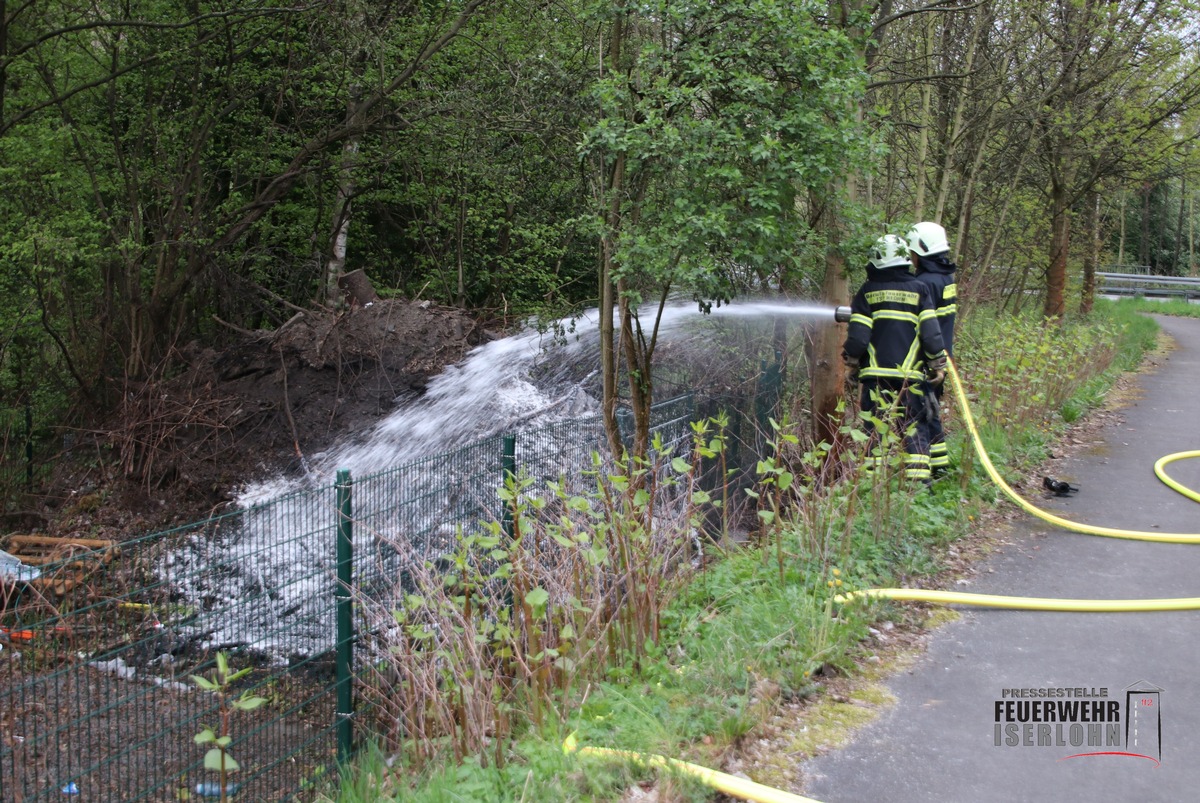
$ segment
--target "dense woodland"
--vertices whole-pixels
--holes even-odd
[[[72,423],[116,405],[128,381],[170,375],[183,343],[221,344],[239,331],[276,328],[301,308],[338,305],[337,276],[362,268],[380,292],[462,306],[499,320],[599,305],[619,310],[603,368],[608,415],[618,394],[641,408],[652,392],[653,322],[644,305],[679,293],[705,303],[761,290],[846,304],[868,241],[924,218],[944,223],[961,266],[960,295],[1038,307],[1051,319],[1088,310],[1097,266],[1141,265],[1161,274],[1195,275],[1200,114],[1200,11],[1195,0],[947,0],[926,5],[895,2],[546,0],[278,2],[0,0],[0,402],[18,435],[28,412],[38,422]],[[840,363],[813,359],[815,410],[828,409],[841,390]],[[813,349],[834,354],[834,330]]]

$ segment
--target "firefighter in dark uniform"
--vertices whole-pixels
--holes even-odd
[[[867,279],[853,298],[843,357],[851,373],[861,384],[861,411],[873,425],[873,442],[877,445],[880,435],[889,424],[894,425],[903,442],[905,476],[928,484],[931,477],[930,458],[924,429],[918,425],[926,407],[923,388],[928,374],[936,380],[944,375],[946,356],[932,298],[927,285],[917,280],[909,271],[908,245],[902,237],[888,234],[879,239],[872,248],[867,268]],[[879,449],[872,449],[867,468],[879,467],[883,460]]]
[[[957,267],[949,258],[949,246],[944,228],[934,222],[919,222],[908,231],[907,241],[916,277],[930,288],[947,357],[953,358],[954,331],[957,307],[955,276]],[[931,468],[935,476],[946,471],[949,466],[949,458],[941,414],[941,402],[944,391],[944,383],[927,383],[923,389],[929,403],[922,423],[930,450]]]

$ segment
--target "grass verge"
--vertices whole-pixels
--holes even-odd
[[[879,681],[920,647],[920,633],[954,613],[885,603],[839,608],[832,603],[834,593],[858,587],[932,583],[964,561],[958,543],[999,499],[950,417],[952,474],[924,491],[887,476],[864,477],[851,470],[843,483],[815,483],[805,469],[813,453],[797,454],[788,464],[796,473],[765,541],[719,554],[662,609],[658,637],[606,665],[600,679],[558,701],[558,714],[515,734],[501,761],[487,760],[488,750],[456,762],[409,764],[403,751],[387,757],[370,747],[323,801],[631,801],[651,786],[658,801],[714,800],[713,790],[680,773],[654,771],[636,763],[562,754],[563,739],[573,732],[580,743],[665,755],[726,771],[740,771],[761,782],[799,791],[795,767],[804,757],[837,744],[890,702]],[[1133,302],[1102,303],[1088,320],[1053,326],[982,310],[964,320],[956,355],[991,457],[1004,474],[1018,478],[1040,464],[1066,428],[1102,404],[1121,372],[1134,368],[1155,343],[1157,327]]]

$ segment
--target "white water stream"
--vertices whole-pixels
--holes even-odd
[[[487,512],[496,488],[481,493],[478,486],[499,480],[494,447],[475,458],[430,458],[499,433],[536,427],[553,421],[593,417],[599,406],[586,392],[580,379],[597,373],[598,313],[593,309],[579,318],[560,321],[546,332],[533,330],[478,346],[464,360],[433,379],[420,399],[395,410],[364,437],[349,439],[310,460],[308,476],[281,476],[247,486],[237,498],[243,515],[215,540],[207,534],[192,535],[187,546],[164,557],[158,569],[195,608],[214,612],[192,625],[190,635],[206,647],[249,645],[278,658],[290,654],[314,654],[329,648],[333,639],[332,604],[334,498],[331,486],[337,469],[348,469],[354,479],[355,543],[357,572],[373,559],[375,576],[394,576],[402,559],[394,548],[383,550],[379,544],[403,542],[402,550],[428,551],[454,537],[452,523]],[[776,316],[832,322],[833,307],[773,300],[713,306],[710,316],[701,314],[694,302],[672,304],[661,312],[660,338],[668,340],[687,330],[687,324],[726,318],[767,318]],[[580,442],[580,428],[573,429],[574,441],[550,446],[559,472],[565,468],[569,452],[591,453],[592,444]],[[392,469],[385,491],[358,480]],[[650,327],[654,318],[643,315],[643,326]]]
[[[548,363],[562,364],[594,355],[598,338],[598,311],[593,308],[577,319],[561,319],[544,332],[534,329],[474,348],[462,363],[449,367],[428,384],[425,394],[416,402],[393,411],[366,436],[348,440],[312,458],[309,477],[277,477],[249,485],[238,495],[238,506],[248,507],[303,488],[331,482],[337,469],[348,469],[355,478],[369,475],[518,426],[527,427],[553,420],[578,417],[597,411],[596,402],[588,398],[578,384],[566,387],[553,370],[547,371],[550,380],[535,385],[531,371]],[[709,318],[832,317],[832,308],[821,305],[772,301],[716,305],[706,317],[693,301],[665,306],[660,321],[660,338],[668,339],[686,325]],[[649,327],[654,319],[644,313],[642,326]]]

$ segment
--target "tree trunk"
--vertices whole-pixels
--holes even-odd
[[[611,245],[605,241],[601,246],[599,321],[602,386],[602,418],[611,453],[617,460],[623,455],[624,449],[616,416],[618,397],[616,362],[616,346],[614,335],[615,289],[611,280]]]
[[[929,134],[932,125],[931,114],[932,84],[927,81],[922,84],[921,95],[921,108],[920,131],[918,145],[917,163],[914,167],[915,196],[912,213],[917,221],[923,219],[927,177],[926,164],[928,156]],[[924,62],[927,74],[932,73],[933,28],[936,16],[930,13],[924,33]]]
[[[958,230],[952,248],[952,260],[959,264],[960,270],[965,275],[968,271],[969,253],[967,247],[975,196],[975,190],[978,178],[987,150],[987,143],[992,131],[997,104],[993,104],[988,114],[987,119],[976,139],[978,145],[963,191],[963,200],[959,213]]]
[[[1142,189],[1142,216],[1140,229],[1139,258],[1139,264],[1147,267],[1147,272],[1154,273],[1151,268],[1150,233],[1150,202],[1152,187],[1151,182],[1143,182]]]
[[[1032,150],[1028,143],[1021,154],[1020,159],[1010,181],[1008,192],[1004,193],[1004,198],[998,218],[979,261],[981,265],[990,267],[1009,212],[1012,199],[1017,195],[1015,191],[1023,174],[1028,157]]]
[[[1189,206],[1188,217],[1189,245],[1188,254],[1189,276],[1197,276],[1197,265],[1195,257],[1194,238],[1194,199],[1195,195],[1193,192],[1189,197],[1188,202]]]
[[[621,196],[624,191],[626,160],[624,153],[618,155],[613,165],[599,165],[599,191],[601,198],[608,197],[605,225],[600,244],[599,289],[599,322],[602,386],[601,414],[611,453],[614,459],[621,459],[625,452],[616,414],[619,395],[617,380],[617,345],[615,341],[614,320],[616,287],[613,277],[614,256],[621,218]],[[618,69],[623,45],[624,21],[624,7],[614,19],[607,54],[607,64],[614,70]],[[600,68],[602,75],[606,65],[602,58]]]
[[[1095,276],[1098,263],[1101,245],[1100,226],[1100,194],[1094,190],[1088,194],[1087,203],[1088,213],[1086,223],[1089,240],[1089,245],[1085,254],[1083,264],[1083,285],[1080,304],[1080,313],[1087,316],[1092,310],[1094,305],[1095,289]]]
[[[963,135],[963,124],[968,94],[965,90],[959,93],[949,133],[946,139],[940,184],[933,219],[936,223],[942,221],[953,175],[953,166],[958,149],[958,144]],[[962,71],[969,75],[973,70],[976,50],[986,16],[984,10],[978,9]]]
[[[464,239],[467,214],[467,198],[460,198],[458,213],[456,220],[455,245],[457,276],[456,303],[461,308],[466,308],[465,289]]]
[[[1183,260],[1183,239],[1184,221],[1186,212],[1187,182],[1186,174],[1182,174],[1180,178],[1180,198],[1175,241],[1173,252],[1174,262],[1172,275],[1186,275],[1187,270],[1181,264]]]
[[[617,345],[615,339],[614,317],[615,309],[615,288],[612,278],[613,268],[612,253],[614,245],[609,237],[604,236],[601,243],[599,279],[599,326],[602,384],[602,418],[613,458],[620,459],[625,452],[616,415],[619,394],[616,365]],[[623,161],[623,157],[618,158],[618,167]]]
[[[1061,319],[1065,313],[1065,289],[1066,285],[1070,236],[1070,213],[1066,186],[1061,183],[1053,183],[1051,189],[1051,239],[1049,268],[1047,274],[1043,313],[1046,318]]]
[[[503,297],[505,289],[504,268],[504,262],[508,257],[511,250],[513,221],[515,219],[516,205],[511,201],[506,204],[503,222],[498,237],[495,257],[490,260],[492,267],[493,284],[492,293],[495,298]]]
[[[812,397],[812,432],[815,442],[837,443],[840,425],[838,407],[843,398],[845,376],[844,367],[840,357],[845,331],[842,326],[817,326],[809,343],[808,359]],[[823,302],[833,305],[843,305],[849,303],[850,295],[846,260],[840,249],[843,239],[837,208],[837,188],[830,188],[828,197],[820,201],[824,205],[816,225],[826,236],[825,268],[820,297]],[[852,199],[856,190],[855,177],[847,177],[846,196]]]
[[[620,337],[626,362],[634,427],[632,453],[635,457],[644,457],[649,453],[650,431],[650,410],[653,394],[653,385],[652,381],[653,335],[649,344],[646,340],[636,310],[631,306],[623,281],[618,286],[618,303],[621,326]]]
[[[352,172],[359,145],[359,138],[355,136],[345,141],[343,145],[340,173],[334,206],[333,233],[331,240],[330,256],[326,261],[320,295],[322,302],[340,308],[342,301],[339,278],[345,269],[349,227],[351,215],[351,201],[354,191]]]
[[[1118,271],[1124,270],[1126,235],[1126,200],[1127,196],[1126,191],[1122,190],[1120,196],[1119,227],[1119,239],[1117,263]]]
[[[845,328],[837,326],[819,326],[815,331],[811,345],[810,366],[813,403],[813,434],[816,442],[837,443],[839,426],[838,407],[843,397],[845,374],[840,354],[845,335]],[[824,278],[821,290],[821,301],[836,305],[845,304],[850,298],[845,257],[831,247],[826,253]]]

